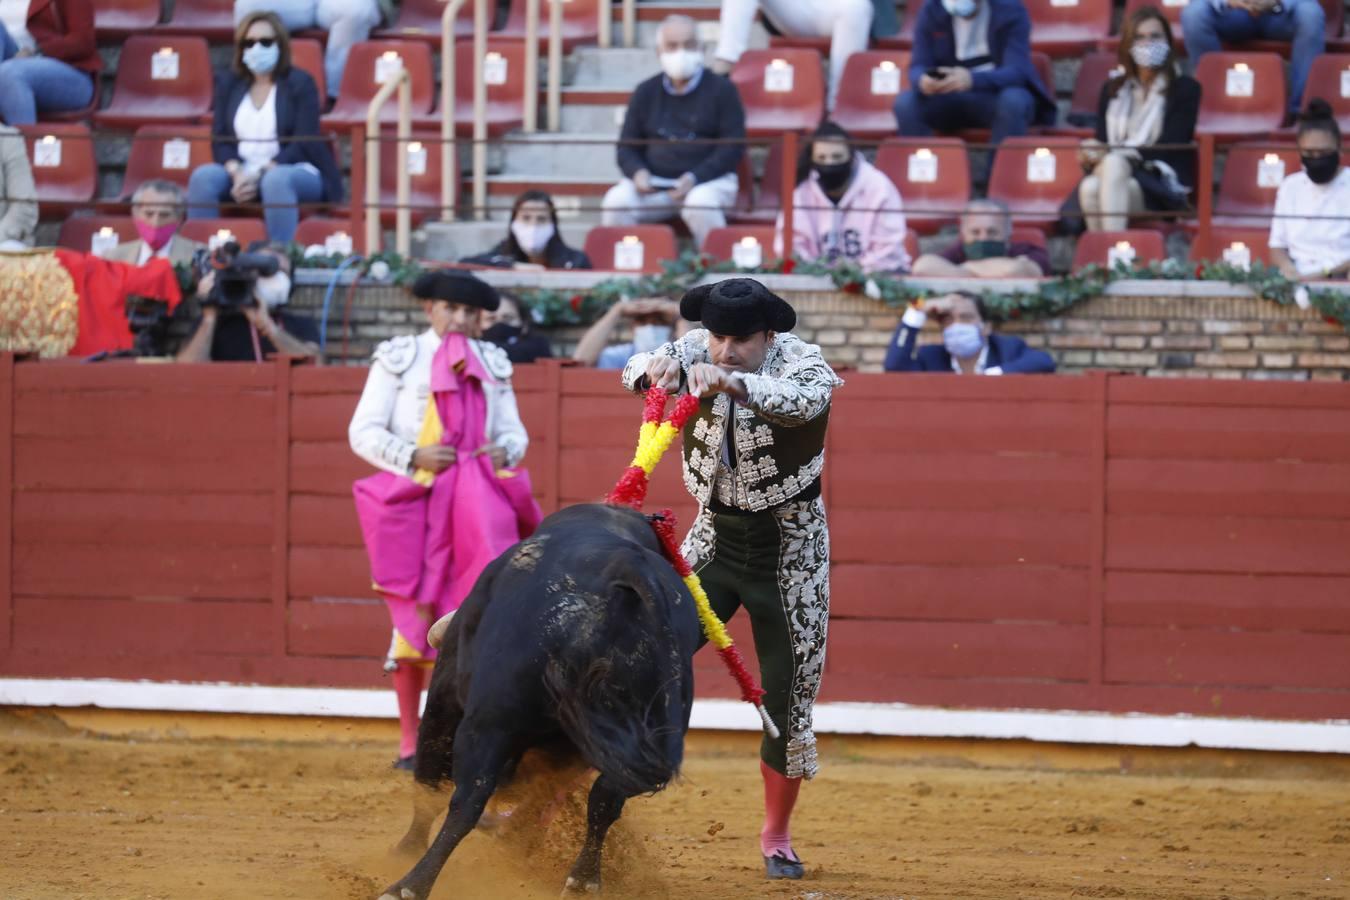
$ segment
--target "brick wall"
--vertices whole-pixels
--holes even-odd
[[[1053,354],[1063,372],[1105,369],[1157,376],[1302,380],[1343,380],[1350,371],[1350,335],[1317,314],[1255,298],[1243,288],[1200,282],[1139,282],[1114,285],[1109,294],[1083,303],[1060,318],[1007,322],[999,328]],[[770,285],[792,302],[799,315],[798,335],[819,344],[832,364],[864,371],[879,371],[899,314],[869,297],[831,291],[821,278],[779,276]],[[346,310],[347,289],[335,291],[329,323],[329,358],[362,364],[378,341],[423,328],[420,308],[398,288],[360,287]],[[302,285],[293,301],[295,309],[316,312],[322,304],[323,288]],[[559,356],[569,353],[584,329],[568,328],[547,331]],[[940,336],[930,326],[922,339],[934,343]],[[344,333],[344,316],[351,330]]]

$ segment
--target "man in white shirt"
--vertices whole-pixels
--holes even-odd
[[[1325,100],[1313,99],[1301,123],[1297,141],[1303,168],[1284,179],[1277,192],[1269,242],[1272,262],[1289,278],[1345,278],[1350,272],[1350,194],[1350,173],[1340,163],[1340,131]]]
[[[151,180],[141,184],[132,195],[132,217],[139,236],[137,240],[121,243],[107,255],[110,260],[142,266],[152,258],[165,258],[175,265],[191,263],[197,250],[206,248],[204,244],[183,237],[177,233],[185,217],[185,200],[182,188],[173,182],[162,180]]]

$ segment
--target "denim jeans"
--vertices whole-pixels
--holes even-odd
[[[1004,137],[1026,134],[1035,114],[1035,100],[1028,88],[1010,87],[997,92],[975,90],[950,94],[925,95],[913,89],[902,93],[895,102],[894,108],[900,136],[931,136],[935,130],[945,132],[976,128],[991,128],[991,142],[998,145]]]
[[[1192,65],[1204,54],[1221,51],[1223,41],[1238,43],[1253,40],[1291,41],[1289,111],[1296,112],[1300,107],[1313,59],[1325,51],[1325,13],[1318,0],[1287,0],[1281,13],[1269,13],[1254,17],[1245,11],[1231,8],[1216,10],[1208,0],[1191,0],[1181,17],[1186,49]]]
[[[279,165],[263,174],[259,188],[260,200],[264,207],[264,219],[269,240],[287,242],[293,240],[299,219],[298,204],[323,200],[323,186],[321,176],[310,167],[302,165]],[[222,165],[211,163],[197,168],[190,176],[187,203],[187,219],[219,217],[219,203],[228,198],[232,184],[232,178]]]
[[[90,75],[59,60],[41,56],[13,58],[18,51],[15,41],[4,28],[0,27],[0,75],[0,119],[12,126],[34,124],[39,111],[59,112],[80,109],[89,105],[93,98],[94,82]]]
[[[377,0],[236,0],[234,14],[236,23],[253,11],[268,11],[276,13],[290,32],[315,27],[328,31],[324,63],[327,90],[330,97],[337,96],[349,52],[353,44],[366,40],[372,28],[381,23],[381,11]]]

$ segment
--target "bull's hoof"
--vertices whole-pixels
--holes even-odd
[[[566,880],[562,894],[565,897],[570,894],[588,893],[597,894],[601,892],[601,882],[599,876],[589,877],[580,877],[569,875]]]
[[[382,895],[378,900],[419,900],[417,894],[411,889],[406,887],[401,889],[391,888]]]
[[[799,860],[791,860],[784,854],[780,852],[770,857],[765,857],[766,877],[770,880],[801,880],[804,875],[804,864]]]

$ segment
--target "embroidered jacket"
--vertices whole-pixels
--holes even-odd
[[[703,399],[698,414],[686,425],[682,436],[685,488],[704,507],[712,498],[728,506],[755,512],[778,507],[802,493],[815,482],[823,470],[825,437],[833,389],[843,383],[824,360],[817,345],[809,344],[790,333],[777,334],[759,371],[742,375],[748,397],[744,404],[736,404],[724,393]],[[623,385],[637,392],[646,387],[645,370],[652,355],[664,355],[678,360],[684,372],[696,363],[710,363],[707,330],[696,329],[652,352],[634,355],[623,371]],[[735,467],[728,465],[727,428],[734,409]]]
[[[403,476],[411,475],[411,460],[429,402],[432,359],[441,341],[430,328],[418,336],[400,336],[379,344],[374,354],[366,384],[349,427],[349,443],[356,454],[378,468]],[[495,345],[472,339],[469,344],[494,380],[483,384],[486,401],[485,433],[488,443],[499,445],[507,451],[507,466],[517,466],[529,444],[510,382],[512,366],[504,351]]]

